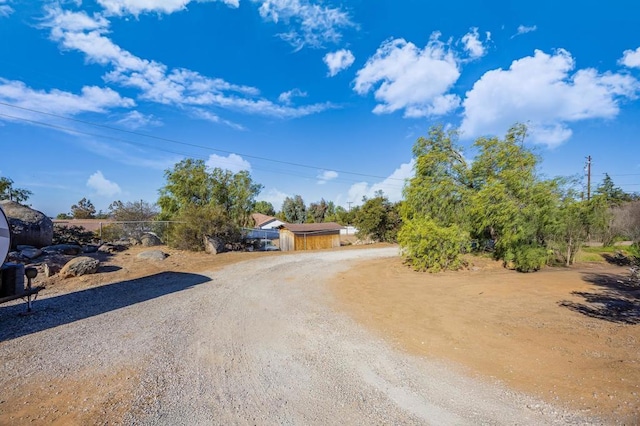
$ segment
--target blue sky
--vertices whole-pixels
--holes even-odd
[[[585,157],[591,154],[594,184],[607,173],[626,191],[640,191],[640,31],[640,4],[629,1],[583,1],[578,8],[571,2],[546,1],[428,2],[420,0],[322,0],[154,0],[38,1],[0,0],[0,175],[12,178],[17,186],[33,191],[31,206],[54,216],[86,196],[103,211],[113,201],[156,200],[166,170],[185,157],[202,158],[211,166],[250,170],[253,178],[265,187],[258,199],[271,201],[278,210],[285,196],[301,195],[307,203],[326,198],[346,207],[381,189],[393,200],[400,200],[403,180],[411,175],[411,146],[436,122],[462,129],[461,145],[469,148],[477,136],[503,134],[515,121],[530,123],[528,143],[543,159],[541,171],[547,176],[584,174]]]

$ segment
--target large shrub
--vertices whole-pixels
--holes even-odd
[[[177,218],[177,222],[170,229],[169,245],[175,248],[185,250],[200,251],[204,250],[204,236],[217,237],[227,244],[241,241],[241,231],[240,227],[229,221],[226,212],[222,207],[213,205],[207,205],[205,206],[188,206],[183,208]]]
[[[398,239],[401,246],[405,260],[416,270],[422,271],[437,272],[444,270],[454,270],[459,269],[465,265],[461,254],[468,249],[469,235],[455,224],[447,227],[440,226],[430,219],[422,217],[406,221],[398,234]]]

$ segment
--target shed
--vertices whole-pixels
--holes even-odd
[[[280,233],[279,243],[281,251],[293,251],[323,249],[340,247],[340,235],[341,225],[333,222],[327,223],[301,224],[284,224],[279,227]]]

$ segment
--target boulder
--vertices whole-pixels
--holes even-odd
[[[42,250],[47,253],[59,253],[69,255],[77,255],[82,253],[82,247],[78,245],[70,244],[56,244],[58,245],[53,245],[45,247]]]
[[[76,277],[88,274],[93,274],[97,272],[100,262],[96,259],[90,257],[83,256],[72,259],[64,265],[60,272],[60,274],[63,278]]]
[[[164,244],[161,240],[155,233],[147,232],[142,235],[140,239],[141,244],[146,247],[158,246]]]
[[[160,250],[149,250],[141,252],[137,255],[137,258],[141,259],[157,261],[161,261],[165,259],[168,255]]]
[[[205,252],[211,254],[216,254],[221,253],[225,251],[225,244],[223,240],[219,238],[215,237],[205,236],[204,239]]]
[[[52,244],[53,234],[53,224],[52,220],[42,213],[38,211],[9,200],[1,200],[0,207],[4,210],[11,228],[12,240],[12,246],[17,248],[17,245],[30,245],[36,247],[43,247]]]
[[[27,247],[29,248],[25,248],[20,251],[20,256],[30,260],[38,257],[42,255],[43,251],[39,249],[32,247]]]
[[[85,253],[96,253],[98,250],[99,246],[95,245],[86,245],[82,246],[82,252]]]
[[[116,243],[104,243],[99,247],[97,251],[99,252],[106,253],[111,253],[120,252],[128,249],[128,246]]]

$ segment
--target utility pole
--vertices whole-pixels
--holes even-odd
[[[587,201],[589,201],[591,196],[591,161],[592,159],[590,155],[587,158]]]
[[[353,204],[353,202],[349,201],[350,202],[347,202],[348,206],[348,210],[350,213],[351,208],[351,204]]]

